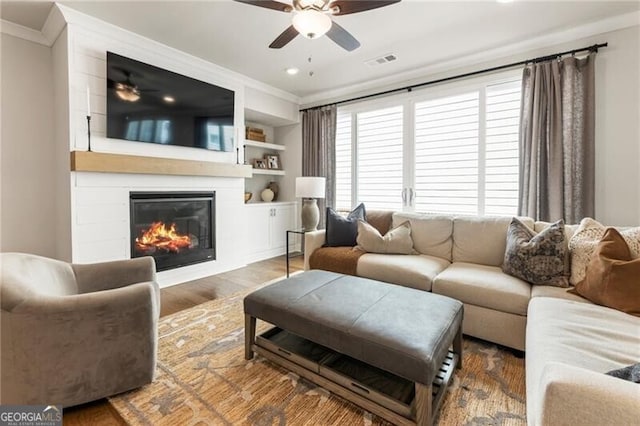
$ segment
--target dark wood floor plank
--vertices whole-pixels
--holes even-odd
[[[272,259],[254,263],[238,269],[220,274],[162,289],[161,294],[161,316],[163,317],[209,301],[225,297],[235,293],[249,289],[271,280],[284,276],[286,272],[285,259],[283,255]],[[65,409],[63,413],[63,425],[68,426],[92,425],[101,426],[117,426],[126,424],[111,407],[106,398],[89,403]],[[290,258],[290,272],[303,270],[303,257]]]

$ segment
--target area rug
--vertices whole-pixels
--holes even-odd
[[[247,292],[203,304],[161,319],[159,325],[158,369],[155,381],[145,387],[110,398],[109,402],[126,423],[133,425],[389,425],[386,421],[273,364],[258,355],[251,361],[244,361],[243,309],[242,300]],[[524,360],[487,342],[464,338],[464,367],[456,372],[437,419],[438,425],[522,425],[526,424],[525,411]],[[258,321],[258,332],[266,330],[270,325]]]

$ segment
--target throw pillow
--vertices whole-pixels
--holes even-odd
[[[537,234],[516,218],[513,218],[509,226],[507,234],[507,244],[502,270],[506,273],[537,285],[548,285],[560,287],[568,287],[568,251],[564,231],[564,222],[561,220],[552,224],[548,228]]]
[[[614,228],[607,228],[602,239],[598,244],[596,250],[587,267],[585,277],[572,291],[584,297],[597,304],[602,305],[640,317],[640,258],[632,259],[631,251],[620,232]]]
[[[358,229],[358,220],[366,220],[366,213],[364,204],[361,203],[345,217],[336,212],[332,208],[328,207],[326,211],[326,234],[325,246],[329,247],[348,246],[355,246]]]
[[[416,252],[413,247],[413,241],[411,237],[411,227],[409,221],[404,222],[395,228],[388,231],[384,236],[373,226],[361,220],[358,223],[357,248],[363,251],[371,253],[392,254],[415,254]]]
[[[588,264],[607,228],[602,224],[591,218],[584,218],[580,223],[578,228],[569,241],[569,248],[571,255],[571,272],[570,283],[574,285],[583,280],[585,276],[585,271]],[[631,251],[632,258],[636,258],[640,257],[640,227],[621,230],[621,234],[627,243]]]
[[[629,365],[629,366],[607,372],[606,374],[618,378],[636,383],[640,383],[640,363]]]

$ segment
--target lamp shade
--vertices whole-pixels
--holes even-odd
[[[325,192],[326,178],[322,177],[296,177],[295,192],[296,197],[303,198],[325,198]]]

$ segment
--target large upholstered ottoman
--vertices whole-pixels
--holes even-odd
[[[324,271],[312,270],[257,290],[244,299],[246,358],[252,359],[254,351],[345,398],[397,424],[431,424],[454,368],[461,366],[463,303],[440,295],[372,280]],[[277,327],[255,338],[256,317]],[[405,384],[411,384],[408,392]]]

